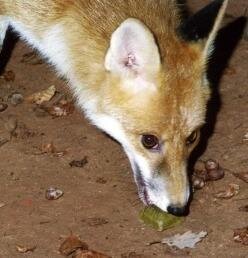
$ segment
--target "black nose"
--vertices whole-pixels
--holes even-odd
[[[185,210],[186,210],[185,206],[180,206],[170,205],[169,207],[168,205],[167,211],[171,214],[175,215],[176,216],[181,216],[185,214]]]

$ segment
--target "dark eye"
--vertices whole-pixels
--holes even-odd
[[[141,141],[144,147],[148,149],[158,149],[159,145],[159,140],[156,136],[152,135],[142,135],[142,137]]]
[[[187,138],[186,141],[186,145],[190,145],[194,143],[196,141],[197,137],[197,131],[193,131]]]

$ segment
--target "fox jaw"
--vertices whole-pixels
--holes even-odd
[[[105,57],[105,67],[108,72],[106,76],[103,98],[100,104],[96,105],[82,103],[90,120],[96,125],[121,143],[130,161],[138,189],[139,196],[145,205],[153,204],[165,211],[178,215],[183,215],[190,195],[190,189],[187,172],[187,160],[191,152],[198,142],[200,135],[199,131],[204,122],[207,103],[210,95],[205,66],[212,47],[212,43],[216,34],[218,26],[223,15],[225,6],[222,6],[219,11],[213,28],[204,42],[195,42],[187,44],[179,38],[175,37],[168,46],[166,59],[162,60],[158,46],[151,31],[141,21],[131,18],[124,21],[112,34],[110,45]]]

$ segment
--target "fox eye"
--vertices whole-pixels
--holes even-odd
[[[151,149],[155,150],[159,148],[159,140],[156,136],[147,134],[148,135],[142,135],[141,141],[143,145],[146,149]]]
[[[187,137],[186,141],[186,145],[190,145],[194,143],[196,141],[197,137],[197,131],[196,130],[194,131]]]

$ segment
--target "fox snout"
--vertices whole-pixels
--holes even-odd
[[[132,156],[128,153],[129,158],[131,163],[134,174],[135,181],[137,185],[138,189],[138,193],[140,198],[145,205],[154,205],[165,211],[175,215],[180,216],[185,214],[188,201],[190,194],[189,185],[186,166],[186,162],[181,162],[177,168],[172,168],[167,164],[163,164],[166,162],[163,162],[156,167],[149,166],[149,162],[143,157],[136,155],[136,157]]]

